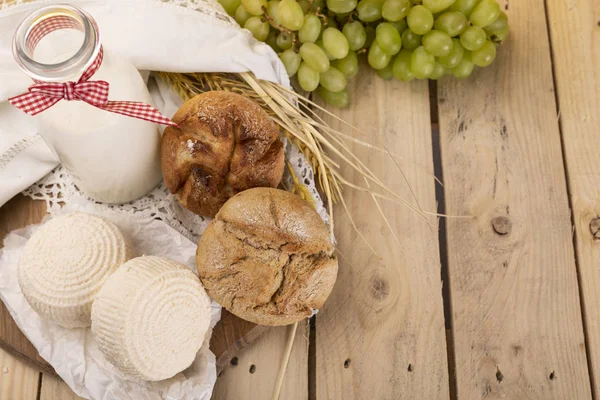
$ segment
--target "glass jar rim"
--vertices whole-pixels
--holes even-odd
[[[13,39],[12,47],[13,55],[19,67],[34,80],[46,82],[62,81],[74,76],[80,76],[95,59],[100,49],[100,33],[95,20],[85,10],[66,4],[54,4],[37,9],[26,16],[16,29]],[[72,19],[81,27],[84,37],[82,45],[72,56],[65,60],[54,64],[41,63],[33,59],[33,50],[28,48],[28,41],[35,27],[49,18],[66,17]]]

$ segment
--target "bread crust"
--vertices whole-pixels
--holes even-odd
[[[240,193],[228,200],[204,232],[198,244],[196,263],[200,279],[211,297],[234,314],[246,320],[264,325],[287,325],[310,316],[314,310],[321,307],[331,292],[337,276],[338,264],[326,225],[308,203],[297,196],[281,190],[266,188],[255,188]]]
[[[227,200],[238,192],[255,187],[277,187],[281,180],[284,167],[284,153],[277,126],[260,106],[253,101],[239,94],[223,91],[210,91],[196,96],[185,103],[172,118],[179,126],[166,128],[161,140],[161,165],[165,183],[171,193],[176,194],[181,205],[193,212],[202,216],[213,217]]]

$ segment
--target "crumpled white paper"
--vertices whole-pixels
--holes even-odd
[[[29,305],[20,290],[17,277],[17,265],[22,250],[28,240],[40,225],[32,225],[10,233],[4,240],[4,248],[0,250],[0,297],[20,328],[37,349],[42,357],[49,362],[60,376],[78,396],[95,400],[209,400],[216,380],[216,362],[214,354],[209,350],[209,342],[214,326],[220,318],[220,306],[213,300],[211,327],[193,364],[186,370],[169,379],[158,382],[149,382],[134,380],[123,375],[106,360],[96,344],[90,329],[66,329],[40,317]],[[196,273],[195,260],[196,245],[160,220],[139,220],[133,216],[100,209],[90,204],[71,203],[45,219],[78,211],[101,216],[115,223],[132,242],[138,254],[164,256],[186,265]]]

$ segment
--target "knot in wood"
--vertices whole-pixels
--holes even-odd
[[[389,283],[384,279],[380,277],[374,277],[371,281],[371,285],[372,293],[373,297],[378,300],[382,300],[388,296],[390,291],[389,288]]]
[[[600,240],[600,217],[596,217],[591,220],[590,225],[590,229],[591,233],[595,240]]]
[[[512,223],[509,218],[508,218],[504,216],[500,216],[495,218],[492,220],[492,226],[494,230],[498,235],[502,235],[502,236],[506,235],[510,233],[512,229]]]

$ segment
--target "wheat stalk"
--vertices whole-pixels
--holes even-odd
[[[198,73],[184,74],[159,72],[159,76],[170,84],[181,97],[186,100],[200,93],[210,90],[226,90],[241,94],[257,102],[272,118],[280,127],[289,141],[298,147],[312,167],[321,190],[324,194],[331,219],[330,228],[333,236],[334,223],[332,209],[334,202],[341,202],[353,225],[352,217],[343,200],[343,187],[369,193],[392,235],[397,238],[379,203],[380,199],[404,205],[415,212],[429,225],[434,226],[427,216],[444,216],[423,210],[415,194],[409,186],[411,195],[417,205],[406,200],[393,191],[354,154],[344,141],[349,141],[380,152],[391,158],[408,185],[408,181],[397,160],[400,156],[389,151],[383,146],[378,146],[342,133],[330,127],[326,123],[314,110],[318,110],[341,121],[338,117],[301,95],[280,85],[255,78],[252,73]],[[340,163],[350,166],[362,177],[364,185],[351,182],[343,177],[340,170]],[[294,173],[288,164],[292,179],[291,191],[306,199],[310,193]],[[361,233],[357,232],[366,243],[373,250]],[[337,158],[339,162],[334,161],[329,153]],[[360,132],[356,127],[346,123],[350,127]]]
[[[224,90],[240,94],[253,100],[259,104],[270,116],[275,118],[276,114],[270,106],[266,103],[265,99],[261,96],[236,74],[220,73],[192,73],[186,74],[176,73],[158,72],[157,75],[170,85],[182,99],[187,100],[200,93],[213,90]],[[324,189],[323,175],[317,173],[318,169],[318,162],[313,152],[293,134],[288,131],[283,129],[285,135],[291,143],[295,144],[310,164],[319,182],[321,189]],[[288,170],[292,177],[292,192],[298,194],[304,199],[314,202],[307,188],[296,176],[292,168],[288,166]],[[336,193],[332,193],[334,204],[338,198]],[[331,173],[326,173],[331,185]]]

